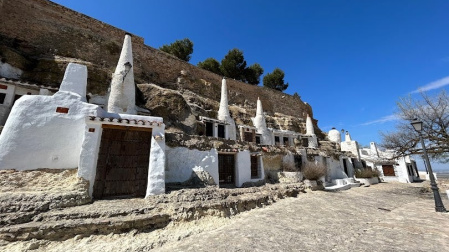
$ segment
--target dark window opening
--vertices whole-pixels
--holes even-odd
[[[363,168],[367,168],[367,166],[366,161],[362,160],[361,159],[362,166]]]
[[[256,156],[251,156],[251,178],[257,178],[259,175],[259,163],[258,156],[254,155]]]
[[[308,147],[308,138],[304,138],[300,139],[302,140],[302,146],[304,147]]]
[[[260,136],[256,136],[256,144],[260,144],[261,142],[261,137]]]
[[[349,176],[347,163],[347,159],[343,159],[344,172],[345,172],[347,176]]]
[[[285,146],[289,146],[289,138],[287,137],[283,137],[283,142]]]
[[[294,160],[295,166],[298,171],[302,171],[302,156],[300,155],[294,155]]]
[[[218,127],[218,137],[221,138],[225,138],[225,125],[219,124]]]
[[[209,122],[207,122],[205,123],[206,127],[206,136],[212,137],[213,135],[213,123]]]
[[[0,104],[3,104],[6,97],[6,94],[4,93],[0,93]]]
[[[244,141],[251,142],[253,142],[253,133],[251,132],[244,132]]]
[[[280,144],[280,140],[279,136],[275,136],[275,145],[279,145]]]

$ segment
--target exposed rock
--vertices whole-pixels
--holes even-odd
[[[272,204],[278,200],[287,197],[295,197],[304,191],[303,184],[290,184],[288,185],[267,185],[259,187],[232,189],[209,187],[198,189],[184,189],[172,192],[168,194],[153,196],[147,199],[134,199],[102,200],[93,202],[93,204],[62,209],[61,210],[53,209],[43,213],[37,213],[25,223],[19,224],[10,223],[0,229],[0,239],[9,241],[39,239],[52,240],[64,240],[69,238],[99,234],[122,233],[137,230],[142,231],[165,227],[171,222],[184,222],[196,220],[209,216],[227,217],[256,208]]]
[[[39,170],[29,171],[0,170],[0,226],[22,223],[30,221],[35,216],[40,213],[53,209],[76,206],[90,203],[92,199],[88,196],[88,182],[81,178],[76,177],[77,169],[68,170],[40,169]]]

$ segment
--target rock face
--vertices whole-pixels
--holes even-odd
[[[0,2],[0,55],[1,61],[22,72],[20,78],[25,81],[56,86],[60,83],[66,67],[69,62],[84,64],[88,69],[87,93],[95,95],[105,95],[118,60],[123,42],[124,31],[46,0],[17,0]],[[198,107],[201,115],[215,118],[220,96],[221,76],[199,68],[168,54],[145,45],[141,37],[133,36],[132,41],[134,63],[132,67],[136,83],[153,83],[161,87],[180,91],[185,99],[188,92],[198,95],[199,99],[191,95],[186,101],[191,107]],[[305,133],[305,121],[307,113],[313,118],[311,107],[302,101],[298,95],[293,96],[267,88],[250,85],[228,78],[227,83],[230,115],[236,123],[252,124],[250,118],[254,116],[257,98],[259,97],[267,114],[267,126],[269,127]],[[320,138],[324,137],[317,127],[317,121],[313,120],[316,135]],[[177,120],[167,122],[175,124]],[[182,127],[190,127],[188,123]],[[146,101],[140,100],[143,105]]]
[[[91,199],[88,194],[88,182],[76,176],[77,169],[68,170],[40,169],[41,170],[25,171],[20,172],[12,170],[0,170],[0,226],[17,224],[31,221],[34,217],[40,213],[55,209],[76,206],[90,203]]]
[[[208,186],[204,188],[175,190],[167,194],[157,195],[147,199],[116,199],[96,201],[88,205],[82,205],[90,202],[90,198],[86,196],[88,187],[84,181],[75,181],[76,170],[68,171],[43,170],[23,172],[11,171],[0,171],[1,190],[10,190],[15,189],[22,198],[11,195],[4,191],[0,191],[1,207],[0,241],[10,241],[40,239],[51,240],[65,240],[76,236],[83,237],[92,235],[128,232],[132,230],[145,231],[164,227],[171,223],[183,223],[200,219],[208,216],[223,217],[229,217],[242,212],[272,204],[281,198],[294,197],[304,192],[303,184],[273,185],[267,185],[259,187],[232,189],[226,189]],[[215,182],[205,173],[196,173],[198,179],[205,183],[211,183]],[[39,192],[47,192],[47,199]],[[14,181],[8,184],[4,181]],[[70,193],[72,198],[67,198]],[[77,205],[76,207],[64,208]]]

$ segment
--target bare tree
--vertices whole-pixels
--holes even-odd
[[[384,148],[396,150],[398,156],[410,154],[422,154],[422,148],[419,143],[420,143],[419,137],[417,133],[410,124],[410,120],[417,118],[423,122],[423,129],[422,134],[426,144],[427,150],[431,157],[442,162],[449,162],[449,137],[448,133],[449,119],[449,97],[444,90],[434,97],[431,97],[421,92],[422,99],[414,99],[410,97],[403,98],[397,103],[399,110],[398,117],[402,119],[396,126],[395,132],[381,132],[382,142]]]

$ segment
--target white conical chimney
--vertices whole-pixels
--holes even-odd
[[[266,125],[266,122],[265,117],[263,112],[262,103],[260,99],[258,98],[257,102],[256,115],[252,120],[253,120],[254,127],[256,127],[258,135],[259,134],[261,134],[261,144],[268,145],[274,144],[272,142],[272,136]]]
[[[219,120],[224,121],[228,123],[226,126],[227,131],[226,136],[227,139],[236,140],[236,131],[235,122],[230,115],[228,107],[227,87],[226,80],[224,77],[222,80],[221,96],[220,105],[217,118]]]
[[[226,79],[224,77],[222,80],[221,94],[220,107],[219,105],[218,118],[220,120],[226,120],[226,118],[230,117],[228,106],[227,87]]]
[[[345,141],[348,142],[352,141],[351,137],[348,131],[346,131],[345,137]]]
[[[107,107],[107,112],[117,113],[136,114],[135,101],[135,87],[133,69],[133,59],[132,52],[131,35],[126,33],[123,45],[119,60],[115,72],[112,78],[110,90]]]
[[[309,135],[314,135],[314,129],[311,117],[307,114],[306,125],[306,134]]]

